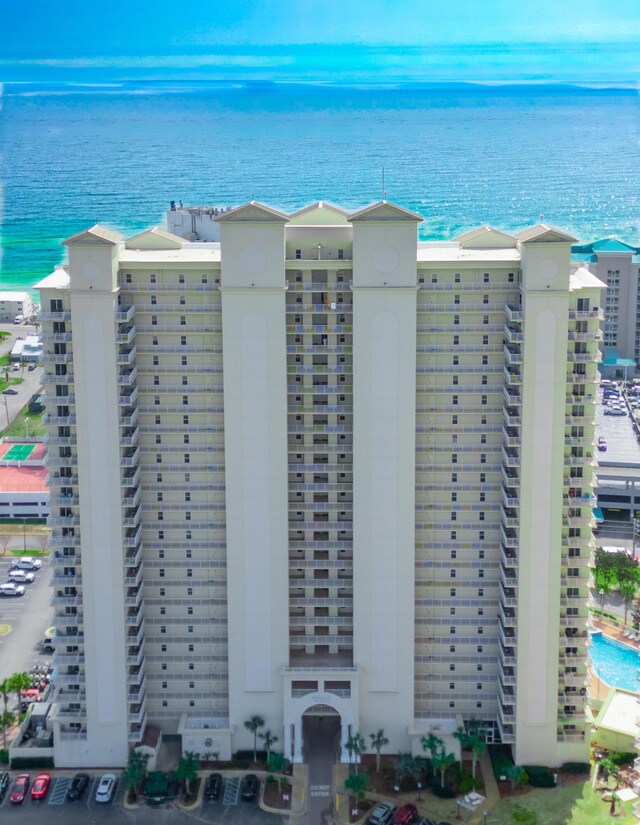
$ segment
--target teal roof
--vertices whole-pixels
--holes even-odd
[[[572,248],[572,254],[576,257],[584,254],[591,255],[599,253],[621,253],[634,254],[640,252],[640,248],[632,246],[615,238],[604,238],[590,243],[573,245]]]

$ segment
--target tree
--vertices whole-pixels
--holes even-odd
[[[632,613],[632,620],[634,624],[636,629],[640,629],[640,597],[636,597],[633,604]]]
[[[134,751],[130,751],[128,759],[127,766],[123,773],[123,781],[135,800],[138,796],[147,776],[147,763],[150,755]]]
[[[8,534],[0,534],[0,555],[6,555],[9,545],[12,539],[12,536]]]
[[[624,604],[624,624],[626,627],[627,621],[627,616],[628,610],[636,595],[638,588],[638,584],[636,580],[627,579],[620,582],[619,585],[619,591]]]
[[[376,773],[380,774],[380,765],[381,749],[390,742],[384,735],[384,729],[380,729],[375,733],[368,734],[371,740],[372,747],[376,752]]]
[[[0,712],[0,729],[2,730],[3,744],[3,750],[7,752],[7,729],[13,727],[17,721],[16,714],[7,710]]]
[[[421,760],[415,757],[409,752],[399,753],[399,755],[394,761],[394,766],[396,774],[396,783],[399,787],[404,779],[408,777],[415,778],[419,776],[422,769]]]
[[[453,735],[460,741],[462,749],[471,751],[472,755],[472,778],[475,779],[476,775],[477,761],[479,756],[486,751],[486,743],[483,737],[478,731],[476,725],[476,729],[471,729],[459,728]]]
[[[610,554],[613,560],[613,566],[619,587],[623,582],[630,581],[638,582],[638,566],[636,561],[629,555],[625,552],[619,552],[614,554]]]
[[[433,765],[434,769],[440,771],[440,784],[443,789],[444,787],[444,779],[447,768],[456,762],[454,754],[450,753],[446,753],[446,749],[444,747],[431,758],[431,764]]]
[[[257,762],[257,738],[259,729],[265,726],[265,721],[263,717],[257,714],[252,716],[244,722],[244,727],[254,735],[254,763]]]
[[[279,794],[281,791],[281,784],[285,773],[290,763],[285,757],[284,754],[278,753],[271,753],[268,757],[268,769],[270,773],[275,774],[278,782],[278,786]]]
[[[178,780],[184,784],[185,797],[190,797],[190,785],[197,777],[200,766],[196,756],[198,755],[193,752],[185,752],[180,758],[176,772]]]
[[[609,777],[613,777],[616,783],[615,788],[616,790],[619,784],[619,765],[610,757],[606,757],[599,761],[599,770],[603,775],[608,784]]]
[[[346,790],[350,791],[352,795],[356,797],[358,800],[363,799],[369,785],[369,777],[365,774],[355,773],[357,774],[350,775],[345,779],[344,786]]]
[[[279,738],[271,733],[271,731],[267,729],[264,733],[260,733],[259,736],[263,741],[267,755],[267,760],[268,762],[271,752],[271,747],[277,742]]]
[[[512,792],[515,789],[516,785],[524,782],[527,777],[526,771],[521,766],[511,765],[506,771],[507,778],[510,780]]]
[[[32,685],[31,677],[25,672],[18,672],[11,675],[8,680],[10,691],[17,693],[18,703],[17,711],[19,715],[21,711],[21,697],[22,691],[30,689]]]
[[[421,744],[424,750],[429,752],[429,759],[432,760],[435,755],[441,750],[444,749],[444,741],[431,732],[429,735],[421,738]]]
[[[594,562],[596,577],[596,583],[602,587],[605,591],[609,590],[614,570],[612,554],[606,552],[601,547],[596,549]]]
[[[363,738],[358,732],[349,736],[345,743],[345,747],[349,755],[349,761],[350,771],[351,773],[352,761],[354,755],[356,759],[365,751],[365,742]]]

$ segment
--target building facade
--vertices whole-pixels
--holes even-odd
[[[53,717],[56,765],[121,765],[149,722],[182,737],[183,748],[226,755],[253,742],[243,722],[259,713],[294,761],[304,760],[303,718],[323,712],[338,720],[343,760],[349,735],[385,729],[390,751],[421,750],[419,739],[431,730],[455,729],[460,719],[483,719],[489,741],[512,743],[518,763],[560,764],[588,753],[584,707],[594,472],[594,417],[600,333],[600,281],[586,269],[570,269],[571,237],[543,224],[512,236],[484,226],[451,242],[417,243],[420,216],[385,201],[353,213],[321,202],[289,215],[254,202],[218,215],[219,243],[191,243],[156,228],[128,240],[98,225],[67,240],[69,265],[40,282],[48,420],[57,684]]]
[[[607,287],[604,303],[604,323],[605,373],[609,376],[621,378],[633,374],[634,369],[625,370],[617,365],[616,361],[633,361],[640,364],[640,293],[638,287],[640,280],[640,249],[613,238],[607,238],[573,247],[573,257],[588,267]]]
[[[30,294],[28,292],[12,291],[0,291],[0,321],[8,322],[13,322],[17,316],[22,316],[22,319],[26,319],[32,315],[33,307]]]

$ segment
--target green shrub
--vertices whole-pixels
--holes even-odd
[[[42,757],[34,759],[30,759],[22,757],[17,757],[12,760],[11,764],[11,768],[15,770],[34,768],[41,768],[45,769],[54,767],[54,761],[53,757]]]
[[[484,788],[484,781],[478,776],[475,780],[469,775],[463,775],[460,780],[458,788],[458,793],[462,794],[466,794],[474,790],[479,790]]]
[[[448,799],[455,798],[457,794],[453,788],[447,787],[442,788],[438,779],[437,779],[432,782],[431,789],[434,795],[442,799]]]
[[[497,779],[508,774],[509,769],[513,766],[513,762],[503,745],[491,745],[489,750],[493,771],[496,778]]]
[[[238,750],[235,755],[235,759],[238,761],[247,761],[252,764],[254,760],[254,754],[253,750]],[[267,760],[267,752],[264,750],[257,750],[256,755],[258,762],[263,762]]]
[[[567,762],[561,766],[560,770],[567,773],[574,774],[590,773],[591,767],[589,763],[579,762]]]
[[[9,755],[8,751],[1,749],[0,750],[0,764],[7,765],[9,762]]]
[[[612,753],[610,757],[617,765],[621,766],[629,764],[633,762],[637,755],[637,753]]]
[[[528,775],[529,783],[532,787],[545,788],[551,788],[555,787],[554,773],[550,768],[543,766],[523,766]]]

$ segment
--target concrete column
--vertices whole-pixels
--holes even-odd
[[[294,723],[294,754],[293,763],[303,763],[302,742],[302,720],[300,719]]]
[[[284,728],[284,736],[283,753],[285,758],[289,759],[293,756],[292,743],[292,724],[288,723],[285,723]]]

